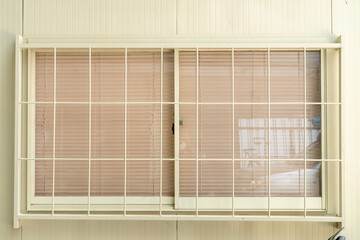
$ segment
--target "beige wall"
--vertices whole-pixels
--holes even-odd
[[[360,145],[359,105],[360,101],[360,58],[360,1],[355,0],[130,0],[0,0],[0,192],[0,240],[8,239],[141,239],[326,239],[336,229],[329,223],[261,222],[192,222],[156,221],[23,221],[21,230],[12,230],[13,198],[13,186],[14,58],[15,35],[23,32],[24,36],[42,41],[46,38],[71,39],[78,41],[87,41],[91,38],[106,41],[110,38],[122,41],[153,42],[165,41],[180,42],[209,41],[218,42],[302,42],[321,42],[332,41],[339,34],[345,34],[345,105],[345,156],[346,168],[345,223],[348,239],[360,239],[360,208],[357,203],[360,202],[360,163],[358,149]]]

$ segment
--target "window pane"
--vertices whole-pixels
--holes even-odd
[[[268,102],[268,57],[267,51],[234,51],[234,74],[235,98],[235,102]]]
[[[196,63],[196,51],[180,51],[179,54],[179,80],[180,78],[179,85],[179,96],[180,102],[196,102],[196,78],[197,74]]]
[[[321,112],[321,105],[307,105],[307,109],[306,118],[307,118],[306,125],[306,147],[307,159],[321,159],[322,157],[322,132],[321,127],[322,123]]]
[[[307,51],[306,54],[306,81],[307,87],[306,85],[307,97],[307,102],[317,102],[317,103],[321,102],[322,93],[321,92],[321,64],[320,51]]]
[[[55,160],[55,196],[88,196],[88,176],[89,172],[88,161],[80,160]]]
[[[303,159],[304,157],[304,105],[272,105],[270,112],[271,116],[270,125],[270,155],[272,159]]]
[[[199,102],[231,102],[232,100],[232,55],[231,51],[199,51]]]
[[[174,102],[174,51],[172,50],[164,49],[163,52],[163,102]]]
[[[129,104],[127,111],[127,154],[126,158],[160,158],[160,104]]]
[[[304,102],[304,66],[303,51],[271,51],[270,54],[270,96],[271,101],[282,102]]]
[[[272,161],[270,167],[271,165],[271,170],[270,187],[271,191],[270,193],[272,197],[290,196],[295,197],[304,197],[304,173],[303,175],[304,167],[304,163],[296,161]]]
[[[56,101],[63,102],[89,102],[89,54],[88,50],[81,52],[62,52],[59,50],[56,54],[56,91],[57,89],[56,97]]]
[[[89,158],[89,106],[86,104],[57,104],[56,111],[56,122],[55,135],[56,133],[55,141],[55,157],[60,158]]]
[[[96,161],[98,160],[91,160],[91,177],[90,181],[91,183],[91,187],[90,192],[91,196],[124,196],[124,180],[125,182],[124,175],[124,161],[107,160]]]
[[[268,161],[236,161],[234,165],[235,165],[235,197],[268,197]]]
[[[107,50],[105,53],[104,50],[96,49],[92,49],[91,60],[92,67],[91,65],[92,101],[95,102],[121,102],[125,101],[125,57],[124,50]]]
[[[140,160],[127,160],[127,196],[159,196],[160,192],[160,161],[152,160],[138,161]],[[173,196],[174,192],[174,177],[173,173],[174,169],[173,161],[163,161],[163,178],[162,176],[163,191],[162,196]]]
[[[92,127],[91,132],[91,152],[92,158],[124,158],[125,146],[125,109],[124,105],[117,105],[113,104],[107,105],[101,105],[97,104],[92,106],[92,116],[91,123]]]
[[[231,105],[200,105],[199,108],[199,154],[199,158],[203,159],[216,158],[214,159],[223,158],[232,158],[232,109]]]
[[[127,85],[128,91],[127,100],[130,102],[160,102],[161,65],[161,55],[160,50],[134,50],[129,49],[127,57]]]
[[[198,175],[199,181],[198,180],[199,188],[198,192],[200,197],[232,197],[232,161],[199,161]]]
[[[304,162],[296,161],[271,161],[271,177],[270,181],[271,187],[271,197],[304,197]],[[307,180],[307,197],[317,197],[321,196],[321,162],[307,162],[306,174]]]
[[[268,121],[269,123],[268,114],[268,105],[235,105],[235,124],[234,128],[235,132],[235,158],[246,159],[268,159]]]
[[[44,102],[53,101],[54,91],[54,52],[37,52],[35,58],[35,100],[39,102]]]
[[[38,104],[34,105],[30,105],[29,108],[35,108],[35,158],[51,158],[53,155],[53,137],[54,115],[54,109],[53,104]]]

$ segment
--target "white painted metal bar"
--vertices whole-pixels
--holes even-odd
[[[124,168],[124,210],[123,215],[126,216],[127,216],[126,211],[126,201],[127,183],[127,56],[127,48],[125,48],[125,64],[124,68],[125,78],[125,90],[124,88],[125,94],[125,98],[124,125]]]
[[[343,86],[347,83],[344,81],[345,77],[345,67],[344,44],[344,38],[342,35],[340,39],[342,43],[342,47],[340,50],[340,79],[339,83],[340,91],[340,100],[338,100],[342,103],[345,103],[345,96],[344,98],[345,90],[345,86]],[[346,187],[345,182],[345,165],[346,165],[345,161],[343,161],[338,164],[341,166],[340,179],[341,183],[340,184],[341,192],[339,197],[340,199],[340,215],[344,220],[345,218],[345,191]],[[345,132],[344,123],[345,112],[346,104],[337,106],[340,108],[340,159],[343,160],[345,159],[344,145],[345,141],[345,135],[344,137]],[[344,226],[345,224],[343,221],[342,225]]]
[[[235,216],[235,160],[234,162],[235,156],[235,109],[234,105],[235,99],[235,78],[234,74],[235,74],[234,55],[234,48],[232,48],[232,215]]]
[[[271,180],[270,174],[271,174],[271,153],[270,149],[271,133],[270,123],[271,125],[270,106],[271,101],[270,92],[271,94],[270,87],[270,48],[268,48],[267,51],[267,72],[268,92],[267,90],[268,98],[268,217],[272,216],[271,215],[271,209],[270,211],[271,205],[271,196],[270,191],[271,193],[271,188],[270,184]]]
[[[19,228],[20,224],[19,217],[21,213],[21,198],[22,200],[21,191],[21,180],[22,178],[21,173],[21,169],[22,163],[17,161],[21,156],[21,141],[22,143],[21,135],[22,129],[21,118],[22,106],[16,103],[22,102],[22,51],[19,47],[22,41],[22,37],[18,35],[16,39],[15,60],[15,104],[15,118],[14,141],[14,186],[14,218],[13,220],[14,228]]]
[[[345,69],[344,42],[344,38],[342,35],[341,39],[342,45],[343,46],[340,50],[340,79],[339,83],[340,91],[340,102],[344,104],[345,98],[344,96],[345,94]],[[340,123],[340,159],[343,160],[345,159],[344,147],[345,141],[345,135],[344,137],[345,131],[344,122],[346,105],[345,104],[341,106],[339,104],[340,112],[340,118],[341,116]],[[345,161],[341,161],[343,162],[339,163],[341,166],[341,175],[340,179],[341,183],[340,182],[341,189],[340,198],[341,204],[341,208],[340,212],[341,216],[345,219],[345,187],[346,189],[345,180]],[[345,224],[344,222],[343,225]]]
[[[307,161],[328,162],[341,162],[344,160],[338,159],[307,159]],[[55,158],[55,160],[70,161],[87,161],[90,159],[88,158]],[[125,159],[123,158],[91,158],[91,160],[96,161],[106,160],[107,161],[124,161]],[[160,159],[158,158],[127,158],[127,159],[131,159],[131,161],[160,161]],[[42,160],[53,160],[53,158],[18,158],[19,161]],[[225,159],[223,158],[219,159],[215,158],[203,159],[199,158],[198,161],[228,161],[226,160],[232,161],[232,159]],[[302,159],[285,159],[287,158],[282,159],[276,158],[278,159],[270,158],[271,161],[299,161],[303,162],[304,161],[303,157]],[[234,161],[267,161],[270,159],[268,158],[264,159],[258,158],[260,159],[239,159],[235,158]],[[196,158],[180,158],[177,160],[186,161],[196,161]],[[163,161],[176,161],[176,159],[170,158],[163,158]]]
[[[196,50],[196,216],[198,216],[198,190],[199,186],[198,181],[199,176],[198,172],[199,168],[198,163],[199,163],[198,159],[199,153],[199,138],[198,140],[199,134],[199,103],[198,105],[199,99],[199,51],[197,47]]]
[[[271,103],[265,102],[233,102],[235,103],[229,102],[200,102],[197,104],[202,105],[233,105],[231,104],[238,105],[269,105],[267,104],[274,105],[299,105],[304,104],[306,103],[304,102],[269,102]],[[92,102],[92,105],[122,105],[129,104],[127,105],[135,104],[133,105],[142,104],[140,105],[147,104],[160,104],[160,102]],[[308,102],[305,104],[309,105],[341,105],[341,103],[339,102]],[[21,101],[23,102],[19,102],[19,104],[52,104],[55,103],[50,101],[48,102],[27,102]],[[183,104],[194,105],[198,103],[194,102],[163,102],[163,104]],[[89,104],[89,102],[55,102],[58,104]]]
[[[163,135],[162,137],[163,131],[163,48],[161,48],[161,64],[160,71],[161,69],[160,78],[160,122],[160,188],[159,205],[159,209],[160,217],[162,214],[162,191],[163,193],[162,185],[163,177],[162,179],[163,161],[162,157],[163,153]]]
[[[149,49],[160,48],[162,47],[168,49],[174,48],[179,49],[194,49],[195,47],[200,50],[217,49],[228,49],[232,47],[236,49],[257,49],[261,48],[265,49],[269,48],[274,49],[281,49],[292,50],[297,49],[301,50],[305,47],[312,50],[315,49],[332,49],[341,48],[341,43],[279,43],[257,44],[238,43],[238,38],[232,42],[225,44],[204,43],[194,46],[193,41],[187,44],[167,43],[150,43],[146,44],[136,43],[132,43],[130,42],[126,44],[110,43],[104,43],[104,41],[97,43],[61,43],[57,42],[27,43],[21,43],[20,46],[21,49],[27,49],[31,48],[35,49],[54,48],[119,48],[140,48]]]
[[[56,136],[56,83],[57,85],[56,78],[56,56],[57,50],[58,49],[54,48],[54,94],[53,99],[54,97],[53,108],[53,141],[52,158],[53,156],[52,163],[53,163],[52,168],[52,175],[53,173],[52,180],[52,215],[54,215],[55,199],[55,161],[55,148],[56,140],[55,142]]]
[[[302,222],[306,221],[319,222],[342,222],[344,217],[308,216],[307,218],[296,216],[277,216],[265,217],[261,216],[235,215],[234,217],[230,215],[203,215],[199,216],[191,215],[161,215],[163,216],[155,215],[146,215],[142,214],[136,215],[127,215],[127,216],[107,214],[94,214],[89,216],[85,214],[56,214],[54,217],[50,214],[19,214],[19,219],[46,219],[79,220],[93,219],[94,220],[161,220],[198,221],[214,221],[218,220],[227,221],[289,221],[295,221]]]
[[[91,202],[91,193],[90,195],[91,189],[91,147],[92,149],[91,140],[92,134],[91,130],[92,126],[92,103],[91,105],[92,99],[92,83],[91,66],[92,50],[93,49],[89,48],[89,137],[88,141],[89,145],[88,153],[89,155],[88,168],[88,215],[90,215],[90,211],[91,205],[90,200]]]
[[[174,109],[174,150],[175,164],[174,185],[175,205],[174,203],[175,209],[178,209],[179,201],[179,191],[180,177],[179,172],[180,164],[179,160],[180,156],[180,151],[179,147],[180,141],[180,129],[179,122],[180,118],[179,91],[179,51],[175,49],[174,52],[174,102],[175,100]]]
[[[304,83],[304,216],[305,218],[307,214],[306,211],[306,207],[307,209],[306,202],[307,202],[306,197],[307,186],[306,181],[307,159],[307,104],[306,106],[307,98],[307,76],[307,71],[306,66],[307,68],[306,50],[307,52],[306,48],[304,48],[303,57],[303,63],[304,71],[303,69],[304,77],[303,75]]]

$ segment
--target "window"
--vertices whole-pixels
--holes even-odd
[[[212,216],[217,215],[233,217],[258,216],[340,217],[341,199],[341,109],[339,48],[227,48],[221,49],[201,48],[197,49],[173,48],[25,48],[21,51],[22,57],[23,77],[19,89],[19,109],[17,113],[19,129],[17,167],[22,171],[20,188],[27,191],[26,206],[18,211],[29,217],[40,213],[52,216],[69,213],[89,216],[104,214],[148,216]]]

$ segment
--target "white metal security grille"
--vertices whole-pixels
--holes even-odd
[[[340,115],[341,107],[339,60],[341,44],[257,45],[212,46],[202,45],[197,47],[164,45],[160,46],[126,46],[106,44],[33,44],[21,43],[19,38],[17,47],[15,185],[15,220],[32,218],[85,219],[175,219],[286,220],[342,221],[342,172]],[[105,116],[108,109],[108,121],[112,121],[111,115],[123,116],[121,132],[124,136],[121,149],[114,155],[100,155],[102,140],[97,140],[98,120],[95,116],[100,112]],[[66,166],[68,160],[86,167],[85,178],[81,180],[85,191],[56,195],[57,167]],[[63,63],[71,65],[71,58],[67,60],[64,51],[79,52],[75,58],[83,58],[83,72],[76,72],[88,89],[82,91],[60,84],[57,80],[57,62],[64,55]],[[263,167],[266,183],[258,196],[244,196],[235,186],[244,173],[236,171],[238,166],[255,163]],[[38,156],[32,154],[35,139],[24,139],[35,135],[32,128],[35,114],[35,105],[53,109],[41,112],[47,119],[51,119],[52,144],[39,150],[42,154]],[[150,89],[160,91],[148,96],[145,92],[137,92],[145,83],[133,81],[139,73],[134,64],[139,61],[138,54],[140,48],[149,52],[153,61],[158,61],[159,69],[153,68],[157,86]],[[291,164],[302,165],[303,172],[298,174],[303,196],[291,197],[288,192],[281,198],[281,188],[273,184],[280,179],[272,179],[272,172],[282,172],[280,168]],[[107,164],[110,172],[112,167],[123,170],[117,183],[120,192],[112,196],[93,195],[93,186],[98,180],[91,174],[96,174],[97,164]],[[141,149],[132,147],[131,134],[139,134],[140,125],[136,125],[136,119],[149,109],[153,131],[157,132],[149,158],[148,153],[142,154]],[[284,54],[290,54],[296,52],[303,61],[298,64],[302,87],[283,86],[280,80],[282,68],[276,69],[276,61]],[[281,115],[298,114],[303,118],[293,125],[303,133],[302,143],[298,143],[301,154],[288,153],[283,141],[272,139],[278,135],[286,136],[285,132],[291,127],[283,127]],[[120,53],[113,56],[118,65],[125,67],[117,73],[124,76],[120,85],[106,84],[93,71],[94,62],[115,52]],[[264,138],[262,149],[258,155],[239,155],[234,146],[240,144],[241,130],[247,126],[255,126]],[[140,186],[135,185],[131,174],[140,170],[144,163],[159,168],[153,178],[156,186],[149,196],[132,194],[131,190]],[[321,110],[321,130],[328,136],[322,136],[326,156],[315,157],[316,153],[306,150],[309,132],[318,130],[309,124],[308,116],[319,111],[318,106]],[[54,94],[44,96],[39,90],[33,100],[35,66],[35,51],[44,48],[53,49],[41,56],[49,62],[45,69],[44,83]],[[314,86],[308,84],[307,64],[309,51],[318,51],[321,56],[322,72],[322,84],[320,92],[313,92]],[[73,121],[83,121],[78,124],[79,136],[87,136],[82,140],[64,141],[63,149],[74,146],[82,148],[85,152],[77,151],[78,156],[67,156],[66,151],[61,154],[57,141],[66,130],[60,128]],[[310,198],[307,194],[308,187],[307,169],[319,162],[324,166],[322,181],[322,198]],[[51,185],[49,190],[44,186],[43,196],[35,196],[35,162],[51,161]],[[265,61],[263,73],[257,80],[247,81],[255,73],[239,74],[237,62],[244,60],[249,50],[256,52],[253,61]],[[219,86],[211,82],[211,74],[204,77],[200,67],[217,68],[208,59],[228,61],[226,67],[218,70],[226,81]],[[194,134],[186,146],[191,146],[192,151],[182,151],[184,117],[190,134]],[[182,75],[183,57],[188,58],[194,80],[189,82]],[[23,80],[22,57],[26,50],[28,55],[29,79]],[[228,127],[214,132],[204,128],[204,120],[212,123],[216,123]],[[247,114],[261,116],[262,126],[253,116],[235,123],[239,110],[243,116]],[[164,72],[164,64],[168,64],[169,58],[173,61],[173,73]],[[173,110],[174,138],[170,139],[168,131],[172,121]],[[210,140],[217,136],[227,138],[224,144]],[[188,188],[183,171],[195,180],[189,180],[192,186]],[[252,95],[245,92],[249,84],[254,86]],[[123,90],[124,96],[119,96],[112,86]],[[175,184],[172,192],[168,187],[171,178]],[[24,168],[28,173],[27,184],[24,185]],[[21,203],[27,199],[27,209],[21,209]],[[220,178],[220,183],[206,182],[216,179],[217,173]],[[67,106],[72,110],[60,118],[58,114],[66,112]],[[336,116],[335,125],[325,124]],[[163,81],[168,75],[173,77],[173,81]],[[20,194],[23,188],[27,188],[27,196]],[[121,106],[115,114],[112,110],[117,106]],[[100,94],[93,87],[104,89]],[[114,180],[117,176],[105,172]],[[278,114],[278,118],[272,118],[272,114]],[[228,181],[223,185],[224,175]],[[334,127],[339,131],[329,131]],[[109,129],[109,137],[114,137]],[[147,181],[139,181],[142,186]],[[170,49],[171,55],[165,55]],[[112,70],[119,69],[106,66]],[[236,85],[240,82],[246,85]],[[24,145],[27,150],[24,155]]]

